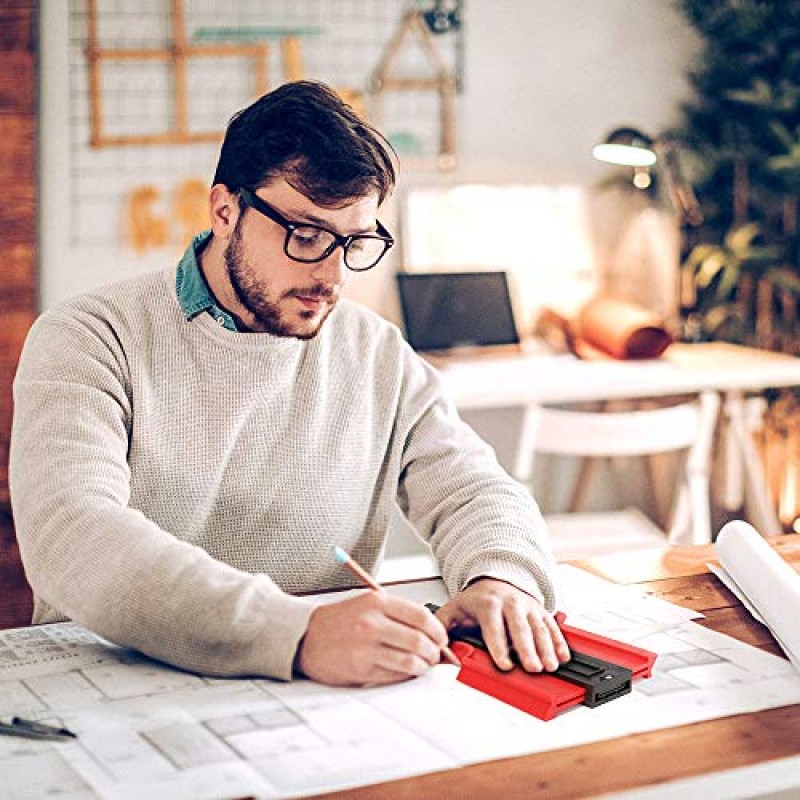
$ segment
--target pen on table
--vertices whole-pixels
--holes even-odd
[[[0,734],[16,736],[33,739],[41,739],[55,741],[78,738],[76,734],[66,728],[53,726],[19,717],[14,717],[11,724],[0,722]]]
[[[333,546],[333,552],[334,556],[337,561],[351,570],[366,586],[375,591],[383,591],[381,585],[367,572],[347,553],[340,546]],[[456,666],[461,666],[460,662],[456,656],[448,646],[442,647],[442,654],[447,661]]]
[[[75,733],[64,727],[59,727],[48,725],[47,724],[14,716],[12,719],[12,725],[21,726],[44,733],[50,733],[69,738],[78,738]]]

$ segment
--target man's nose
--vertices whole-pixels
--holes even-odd
[[[338,245],[329,256],[321,261],[314,264],[313,276],[322,283],[329,285],[342,285],[347,269],[344,260],[344,248]]]

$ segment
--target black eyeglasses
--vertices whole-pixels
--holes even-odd
[[[380,222],[376,220],[377,234],[355,234],[343,236],[317,225],[289,221],[274,208],[249,189],[240,186],[238,193],[246,205],[265,216],[285,229],[284,253],[291,259],[303,263],[317,263],[329,257],[337,247],[342,246],[344,253],[344,262],[348,269],[358,272],[366,271],[375,266],[394,243],[394,239]]]

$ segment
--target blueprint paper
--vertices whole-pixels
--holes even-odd
[[[167,667],[131,651],[115,647],[71,622],[0,632],[0,720],[16,715],[67,726],[78,734],[78,740],[59,743],[0,737],[0,796],[5,800],[53,795],[70,800],[96,798],[166,800],[251,796],[263,798],[296,797],[462,766],[479,761],[545,751],[737,713],[800,702],[800,675],[783,659],[694,624],[689,611],[565,566],[562,570],[563,604],[570,624],[602,632],[659,653],[652,679],[636,682],[631,694],[595,709],[579,706],[546,723],[456,681],[457,668],[442,664],[420,678],[392,686],[366,689],[334,689],[310,682],[205,678]],[[398,587],[398,591],[416,600],[440,603],[447,600],[442,582],[427,581]],[[348,594],[320,596],[319,602],[334,602]]]

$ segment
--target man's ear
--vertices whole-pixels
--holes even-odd
[[[224,184],[217,184],[212,187],[209,197],[209,209],[211,221],[211,226],[214,236],[223,239],[229,238],[233,232],[240,212],[239,207],[239,201],[237,195],[229,190]]]

